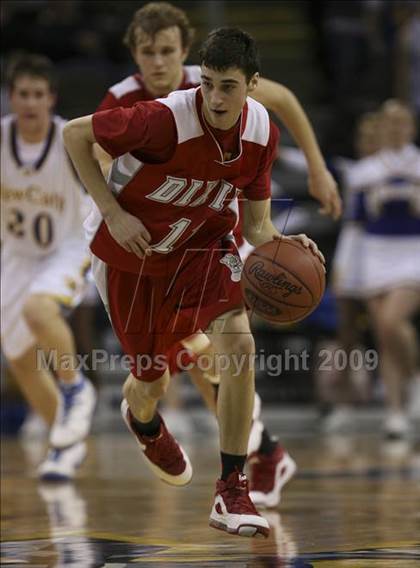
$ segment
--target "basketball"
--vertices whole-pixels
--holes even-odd
[[[286,324],[298,322],[310,314],[319,304],[325,289],[325,274],[321,260],[309,248],[305,248],[300,242],[287,238],[277,240],[268,242],[256,248],[250,255],[244,264],[241,280],[242,293],[247,304],[252,311],[262,318],[271,322]]]

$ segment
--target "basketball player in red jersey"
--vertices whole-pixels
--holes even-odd
[[[130,50],[134,60],[138,66],[140,72],[129,76],[110,88],[97,110],[104,110],[120,106],[129,107],[140,100],[150,100],[168,95],[171,91],[191,88],[199,85],[201,78],[200,66],[184,66],[194,35],[194,31],[185,12],[166,2],[151,2],[136,11],[124,37],[124,43]],[[261,77],[252,97],[258,101],[275,114],[288,129],[305,156],[308,166],[308,183],[309,193],[322,204],[321,212],[330,215],[336,219],[341,215],[341,200],[337,191],[336,183],[327,169],[312,128],[304,111],[293,93],[283,85]],[[102,151],[99,158],[106,174],[110,166],[110,158]]]
[[[183,66],[193,39],[193,32],[185,12],[165,2],[147,4],[135,13],[125,35],[124,42],[130,50],[140,72],[129,76],[111,87],[97,109],[104,110],[120,106],[129,107],[138,101],[151,100],[175,90],[187,89],[199,85],[201,73],[200,66]],[[334,182],[325,167],[314,135],[304,112],[291,92],[281,85],[261,78],[259,84],[251,95],[276,113],[281,120],[286,124],[305,153],[309,166],[309,185],[312,195],[321,201],[325,211],[335,217],[339,215],[341,206]],[[252,427],[248,451],[251,467],[251,497],[258,506],[278,506],[281,489],[293,475],[296,465],[284,448],[271,437],[259,418],[261,401],[256,393]],[[171,372],[177,373],[181,360],[211,411],[216,412],[215,392],[218,388],[218,375],[215,369],[200,370],[200,366],[193,366],[194,356],[211,348],[203,335],[174,347],[169,360]],[[103,149],[97,146],[96,150],[103,172],[107,175],[112,159]],[[234,232],[238,247],[243,243],[239,223]],[[191,354],[191,359],[185,352],[187,347]]]
[[[236,28],[223,28],[210,34],[200,52],[202,67],[202,87],[172,93],[169,97],[105,111],[71,121],[64,129],[65,144],[84,184],[96,205],[85,228],[91,237],[94,276],[116,333],[131,361],[131,373],[124,385],[123,415],[128,427],[135,437],[151,470],[163,480],[174,485],[185,485],[191,480],[192,468],[186,453],[167,430],[157,410],[157,403],[164,394],[170,379],[166,357],[173,345],[206,329],[213,323],[211,338],[216,353],[223,354],[231,363],[230,368],[222,371],[217,403],[220,435],[222,469],[210,518],[210,526],[243,536],[268,535],[269,524],[257,511],[250,498],[246,476],[242,473],[245,462],[254,398],[254,344],[238,281],[225,260],[226,254],[238,257],[233,241],[221,249],[222,240],[238,222],[233,206],[239,192],[245,196],[243,232],[253,247],[281,236],[270,220],[270,173],[277,151],[278,131],[262,105],[247,96],[258,84],[258,57],[255,43],[249,35]],[[107,185],[93,154],[94,143],[99,143],[114,159]],[[303,234],[295,238],[322,258],[314,242]],[[206,224],[217,218],[220,232],[209,231]],[[235,359],[240,354],[243,363],[238,373],[233,373]]]

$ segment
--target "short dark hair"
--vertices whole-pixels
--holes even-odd
[[[199,54],[201,63],[212,69],[223,71],[232,67],[242,70],[245,75],[248,83],[251,78],[260,69],[258,50],[254,39],[248,34],[239,28],[231,27],[222,27],[210,32],[207,38],[199,51]]]
[[[6,74],[7,85],[9,90],[13,90],[16,80],[23,76],[27,76],[44,79],[48,82],[51,92],[56,92],[58,83],[55,67],[52,62],[48,57],[38,54],[20,52],[13,55],[9,61]]]
[[[123,42],[130,50],[134,50],[136,43],[136,30],[139,28],[153,39],[158,32],[164,29],[171,27],[176,26],[180,29],[182,45],[184,49],[189,49],[193,41],[194,35],[194,30],[189,21],[187,14],[182,10],[166,2],[151,2],[136,11],[128,27],[124,37]]]

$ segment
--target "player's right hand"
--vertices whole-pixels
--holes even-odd
[[[331,173],[325,168],[320,170],[315,172],[309,172],[308,178],[309,194],[320,202],[321,206],[319,212],[324,215],[330,215],[335,221],[342,215],[342,203],[341,198],[338,192],[337,185]]]
[[[316,243],[305,234],[303,233],[296,235],[288,235],[274,236],[274,240],[281,239],[289,239],[300,242],[305,248],[309,248],[313,254],[317,256],[321,262],[323,266],[325,272],[325,264],[326,260],[323,254],[319,249]]]
[[[133,253],[140,258],[143,259],[145,255],[151,255],[152,252],[149,245],[152,237],[142,222],[136,217],[132,215],[120,207],[116,207],[110,214],[106,215],[104,219],[111,235],[118,244],[127,251]]]

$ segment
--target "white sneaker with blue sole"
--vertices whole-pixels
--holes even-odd
[[[69,447],[85,439],[89,433],[97,399],[96,392],[90,381],[83,376],[80,381],[74,385],[60,385],[61,397],[55,421],[50,432],[49,443],[54,448],[61,449]]]
[[[50,448],[46,458],[40,466],[38,470],[38,474],[41,480],[46,481],[57,481],[55,482],[71,481],[74,477],[78,468],[79,468],[85,457],[87,452],[86,442],[79,442],[65,449]]]

